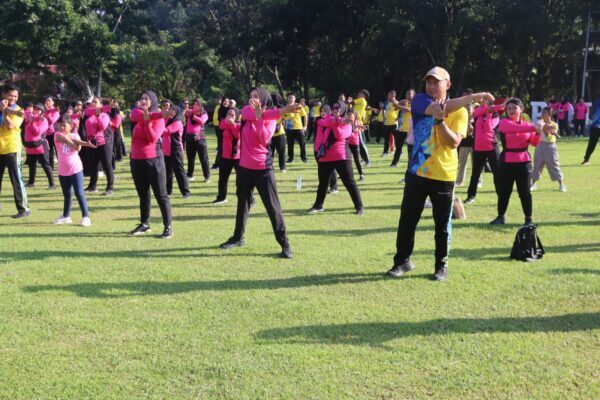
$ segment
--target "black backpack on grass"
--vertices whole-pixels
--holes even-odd
[[[531,262],[542,258],[545,252],[536,231],[537,225],[529,224],[520,227],[516,235],[510,256],[510,258],[523,261]]]

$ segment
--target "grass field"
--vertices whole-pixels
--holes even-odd
[[[223,252],[217,248],[234,231],[235,185],[230,183],[229,203],[218,207],[209,204],[216,196],[217,174],[211,183],[192,182],[192,200],[172,196],[175,238],[166,241],[155,238],[162,230],[158,208],[153,200],[153,235],[133,238],[128,233],[139,219],[138,202],[126,161],[118,164],[115,196],[88,195],[93,227],[55,226],[51,222],[61,213],[62,194],[45,190],[43,174],[38,170],[38,187],[29,191],[32,216],[19,222],[8,217],[15,212],[7,177],[2,188],[0,219],[0,399],[416,399],[425,398],[600,399],[600,154],[593,155],[591,167],[579,167],[587,141],[573,138],[558,145],[569,192],[561,193],[545,172],[534,195],[534,218],[547,253],[541,261],[529,265],[507,259],[522,213],[515,190],[504,227],[490,227],[487,223],[496,216],[491,174],[486,174],[476,203],[466,206],[468,220],[455,222],[449,281],[438,283],[428,280],[433,270],[433,225],[430,210],[426,210],[419,226],[414,257],[417,269],[399,281],[383,275],[391,267],[403,187],[399,182],[406,164],[403,159],[399,169],[388,168],[390,158],[380,158],[380,145],[369,146],[374,163],[360,184],[366,215],[356,216],[346,190],[327,197],[324,214],[307,215],[317,188],[315,162],[291,164],[286,175],[277,173],[279,192],[294,253],[292,261],[277,258],[279,249],[260,200],[249,216],[245,247]],[[81,215],[76,204],[72,218],[78,223]],[[297,175],[302,175],[302,191],[296,191]],[[464,200],[467,188],[459,187],[456,194]]]

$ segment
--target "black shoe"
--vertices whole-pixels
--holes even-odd
[[[442,281],[447,279],[448,277],[448,270],[446,265],[442,265],[442,266],[437,267],[435,272],[432,278],[435,281]]]
[[[475,201],[475,197],[468,197],[464,202],[464,204],[471,204]]]
[[[356,215],[362,216],[363,214],[364,216],[364,210],[362,207],[357,210],[356,211]]]
[[[396,266],[395,265],[392,269],[388,270],[386,274],[393,277],[400,277],[405,274],[404,273],[412,271],[415,267],[414,263],[410,260],[403,264]]]
[[[224,199],[217,199],[219,198],[215,199],[212,203],[213,204],[222,204],[227,203],[227,199],[226,198]]]
[[[31,211],[30,210],[26,210],[22,212],[20,212],[12,216],[12,218],[17,219],[23,218],[27,217],[31,215]]]
[[[293,162],[293,160],[288,159],[286,162],[286,164],[292,164]]]
[[[143,224],[139,224],[132,232],[131,230],[131,235],[136,236],[142,235],[146,233],[150,233],[151,231],[151,229],[149,225]]]
[[[213,170],[215,170],[219,169],[219,166],[215,165],[212,165],[210,169]]]
[[[219,247],[221,249],[230,249],[234,247],[241,247],[245,245],[245,243],[244,239],[235,240],[234,238],[229,238],[226,242],[221,244]]]
[[[285,245],[287,246],[282,247],[282,252],[281,250],[280,256],[281,258],[290,259],[292,258],[292,251],[290,246],[289,245]]]
[[[56,185],[52,184],[53,185],[49,185],[47,189],[50,190],[55,190],[57,189]]]
[[[104,196],[109,196],[113,195],[113,190],[111,189],[109,189],[104,192],[103,193]]]
[[[163,232],[161,236],[159,237],[162,239],[168,239],[172,238],[174,234],[173,231],[172,227],[170,225],[166,227],[165,227]]]
[[[307,159],[302,160],[303,163],[306,164],[308,162]]]
[[[24,186],[27,188],[33,188],[35,187],[35,183],[28,183]]]
[[[525,218],[524,226],[531,225],[533,224],[532,218],[528,217],[530,218]]]
[[[183,194],[182,197],[183,199],[187,199],[191,198],[191,193],[185,193],[187,194]]]
[[[504,225],[506,223],[505,220],[504,216],[498,216],[498,217],[491,221],[490,224],[493,225]]]
[[[324,208],[322,207],[316,207],[314,206],[307,210],[307,213],[319,213],[324,212]]]

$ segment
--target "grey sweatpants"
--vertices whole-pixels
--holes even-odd
[[[556,143],[553,143],[541,141],[536,148],[534,155],[534,167],[532,179],[536,181],[540,179],[544,166],[547,166],[550,177],[552,181],[563,181],[563,175],[560,166],[559,158]]]

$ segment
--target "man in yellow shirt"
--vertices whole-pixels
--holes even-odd
[[[28,207],[27,195],[21,173],[21,142],[20,127],[24,119],[24,112],[16,103],[19,96],[19,92],[18,88],[12,85],[6,85],[2,94],[3,98],[0,102],[1,121],[0,124],[0,190],[5,169],[7,169],[13,189],[14,200],[18,213],[12,218],[22,218],[30,215],[30,211]]]
[[[215,105],[212,116],[212,120],[215,133],[217,141],[216,157],[211,169],[215,170],[219,168],[220,164],[222,148],[222,140],[223,142],[222,133],[220,126],[219,111],[221,106],[222,100],[222,96],[217,96],[215,99]]]
[[[361,89],[357,94],[356,99],[353,100],[353,110],[357,115],[357,120],[365,125],[369,125],[364,122],[366,118],[367,110],[370,110],[367,101],[370,95],[369,91],[366,89]],[[369,157],[367,148],[365,144],[364,131],[362,131],[359,137],[359,144],[360,156],[365,162],[367,166],[371,165]]]
[[[383,157],[387,157],[390,146],[390,136],[396,137],[398,129],[399,115],[400,111],[411,110],[401,105],[399,101],[396,98],[396,90],[392,90],[388,92],[387,101],[385,105],[384,111],[383,134],[384,144]]]
[[[411,88],[406,91],[406,98],[400,102],[400,105],[405,108],[402,109],[401,123],[399,129],[394,133],[395,145],[396,147],[393,159],[390,167],[396,167],[402,155],[402,150],[404,142],[407,138],[410,127],[411,120],[411,116],[410,109],[412,100],[415,95],[415,90]]]
[[[308,116],[303,107],[298,112],[292,113],[285,113],[281,116],[286,128],[286,132],[288,149],[288,158],[287,163],[293,163],[294,157],[294,142],[297,141],[300,147],[301,157],[303,163],[307,163],[305,134],[308,122]],[[288,105],[292,105],[296,103],[296,97],[292,94],[288,94]]]
[[[455,181],[458,167],[457,147],[466,135],[468,123],[468,114],[465,106],[472,101],[480,101],[485,98],[493,102],[495,97],[488,93],[477,93],[446,101],[447,92],[451,85],[449,73],[444,68],[436,67],[428,71],[425,76],[426,94],[420,93],[413,98],[411,106],[414,140],[414,145],[408,168],[397,234],[396,249],[393,267],[386,273],[391,276],[399,277],[415,268],[410,258],[414,248],[416,228],[421,216],[427,196],[431,199],[435,229],[435,272],[432,279],[439,281],[447,279],[448,273],[448,259],[451,237],[451,219]]]

